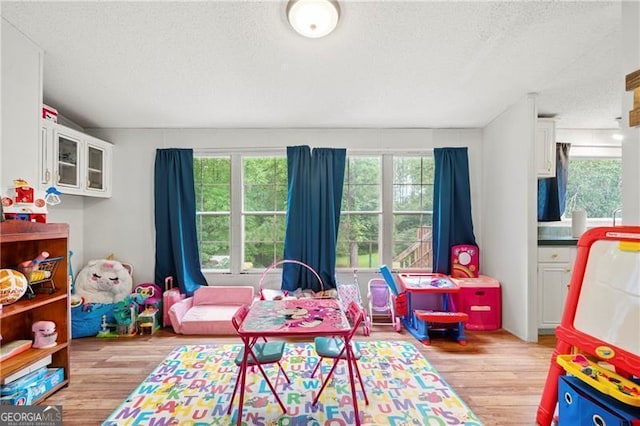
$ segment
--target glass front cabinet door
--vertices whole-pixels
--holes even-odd
[[[88,140],[86,144],[86,166],[86,190],[89,192],[105,192],[107,187],[107,167],[106,167],[108,155],[109,153],[105,145],[96,140]]]
[[[54,152],[56,176],[56,186],[70,190],[81,190],[80,172],[81,170],[81,145],[82,143],[81,136],[75,132],[69,132],[59,129],[55,132],[54,141]],[[71,191],[64,191],[71,193]]]

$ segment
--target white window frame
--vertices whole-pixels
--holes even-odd
[[[261,269],[251,269],[243,270],[244,229],[243,182],[243,157],[268,157],[281,156],[286,157],[286,149],[266,149],[249,148],[245,149],[208,149],[194,150],[194,157],[231,156],[231,175],[230,254],[230,267],[228,271],[206,269],[202,271],[207,274],[229,274],[233,276],[239,276],[243,274],[258,274],[265,271]],[[393,205],[393,156],[433,157],[433,148],[421,150],[398,151],[384,150],[348,150],[346,155],[359,156],[381,156],[381,192],[381,222],[379,238],[380,256],[381,264],[392,265],[393,225],[394,216]],[[337,273],[351,270],[351,268],[336,268]],[[378,268],[362,268],[362,271],[372,271]]]

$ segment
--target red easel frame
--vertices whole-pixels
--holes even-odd
[[[640,226],[618,226],[593,228],[585,232],[579,240],[577,246],[577,254],[569,289],[560,325],[556,328],[557,343],[556,348],[552,354],[550,366],[542,396],[537,412],[536,422],[542,426],[548,426],[552,423],[558,396],[558,378],[566,372],[556,361],[558,355],[571,354],[574,348],[583,353],[598,357],[596,349],[604,347],[610,348],[615,355],[605,360],[615,367],[617,372],[622,375],[629,375],[640,376],[640,354],[633,354],[576,329],[573,325],[582,287],[585,271],[590,250],[593,243],[600,240],[621,241],[640,243]]]

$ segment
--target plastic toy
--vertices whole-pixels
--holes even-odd
[[[153,283],[141,283],[136,286],[134,290],[135,298],[137,304],[146,308],[148,307],[161,308],[162,296],[162,291],[159,286]]]
[[[160,310],[152,307],[148,307],[143,311],[138,314],[136,321],[137,333],[140,335],[149,334],[153,334],[160,326]]]
[[[20,299],[27,291],[29,287],[28,279],[20,272],[12,269],[0,269],[0,304],[4,305],[13,303]]]
[[[51,295],[56,289],[53,278],[59,262],[65,258],[61,256],[59,257],[50,258],[48,252],[42,251],[36,258],[22,262],[18,266],[18,270],[26,276],[29,283],[28,292],[27,294],[29,298],[35,297],[36,291],[45,292]],[[40,285],[36,288],[34,287]]]
[[[47,204],[50,205],[57,205],[61,203],[61,199],[60,199],[59,195],[63,194],[54,187],[50,187],[46,190],[46,194],[44,199]]]
[[[373,278],[368,283],[368,292],[367,296],[369,316],[372,325],[392,325],[396,331],[400,332],[402,328],[400,318],[396,316],[394,298],[391,290],[384,279],[378,278]],[[376,316],[386,316],[389,320],[385,322],[377,322],[374,320]]]
[[[479,275],[479,249],[477,246],[469,244],[461,244],[455,245],[451,248],[451,277],[456,278],[477,278]]]
[[[13,180],[14,186],[4,193],[12,195],[7,196],[3,196],[1,201],[3,206],[4,216],[7,219],[21,220],[33,222],[46,223],[47,207],[44,191],[36,190],[28,184],[28,182],[22,179]]]
[[[408,315],[405,322],[405,326],[412,335],[425,344],[430,344],[430,332],[441,332],[451,334],[462,346],[467,343],[463,325],[468,321],[468,314],[461,312],[457,312],[451,295],[457,293],[460,289],[447,275],[436,273],[402,273],[397,275],[402,288],[407,295]]]
[[[107,317],[104,313],[101,318],[100,329],[96,336],[97,337],[128,337],[135,336],[137,333],[136,325],[138,306],[135,300],[135,295],[130,294],[121,301],[115,304],[113,308],[113,316],[116,324],[107,322]]]
[[[33,324],[32,329],[33,334],[34,332],[34,340],[33,347],[41,349],[55,347],[57,344],[56,340],[57,338],[56,326],[54,322],[50,321],[38,321]]]
[[[640,376],[640,341],[638,332],[640,321],[640,281],[637,274],[640,269],[640,226],[593,227],[580,237],[577,246],[577,254],[560,326],[556,329],[557,343],[551,362],[536,418],[538,425],[545,426],[552,424],[558,400],[559,379],[568,373],[573,374],[590,388],[596,389],[614,399],[633,406],[640,406],[639,385],[633,384],[626,379]],[[601,368],[603,362],[609,367],[608,371]],[[563,414],[561,410],[558,417],[562,421]],[[581,357],[572,355],[580,353]]]
[[[165,287],[163,295],[162,305],[163,311],[163,326],[166,327],[170,326],[171,324],[169,313],[170,308],[175,304],[185,299],[186,295],[181,293],[177,287],[174,287],[174,281],[172,276],[165,277]]]
[[[353,275],[354,279],[354,283],[338,283],[337,288],[338,298],[344,310],[354,301],[363,313],[364,317],[363,322],[362,320],[363,334],[366,336],[370,335],[371,326],[371,319],[370,315],[367,315],[365,311],[360,293],[357,275],[357,270],[354,269]]]

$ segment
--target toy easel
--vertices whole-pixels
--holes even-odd
[[[558,380],[561,375],[570,373],[599,391],[627,404],[640,407],[640,395],[628,379],[632,376],[640,377],[640,260],[640,226],[597,227],[584,233],[578,243],[576,261],[560,326],[556,329],[557,343],[552,359],[536,419],[539,425],[546,426],[551,425],[558,400]],[[615,368],[615,372],[600,366],[600,360]]]

